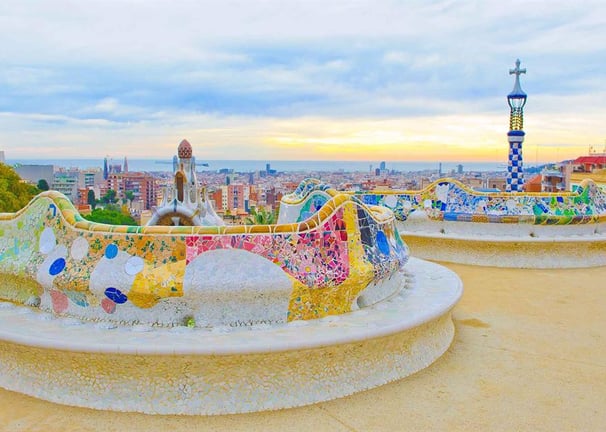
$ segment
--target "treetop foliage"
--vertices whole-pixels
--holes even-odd
[[[107,205],[105,209],[98,208],[94,209],[89,215],[83,215],[83,217],[90,221],[100,223],[115,225],[129,225],[136,226],[137,222],[129,215],[122,212],[118,206]]]
[[[41,191],[34,186],[23,181],[11,166],[0,163],[0,212],[15,212],[25,207],[32,198]]]

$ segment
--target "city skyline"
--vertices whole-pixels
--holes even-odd
[[[0,146],[9,159],[32,158],[102,157],[108,154],[160,158],[172,153],[175,143],[187,137],[200,158],[274,160],[507,161],[508,108],[506,98],[514,83],[508,72],[518,57],[529,71],[521,80],[527,94],[524,155],[529,163],[569,159],[603,147],[606,131],[603,121],[606,111],[605,71],[606,7],[602,2],[586,2],[583,7],[565,2],[465,2],[337,2],[187,3],[90,2],[85,9],[72,2],[53,1],[40,4],[4,3],[0,9],[0,58],[5,66],[0,73]]]

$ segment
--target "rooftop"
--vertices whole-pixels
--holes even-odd
[[[9,426],[12,430],[74,431],[78,430],[113,431],[118,430],[141,431],[159,430],[184,431],[317,431],[524,430],[543,431],[566,430],[601,431],[606,423],[606,412],[603,408],[606,395],[606,327],[604,317],[606,298],[602,281],[606,280],[606,267],[583,269],[551,270],[508,269],[444,264],[459,274],[464,284],[464,296],[453,312],[456,329],[455,341],[444,356],[425,370],[399,381],[345,398],[306,407],[263,413],[209,417],[151,416],[140,414],[97,411],[58,405],[0,389],[0,425]]]
[[[602,164],[606,163],[606,154],[601,154],[599,155],[580,156],[580,157],[571,162],[574,164]]]

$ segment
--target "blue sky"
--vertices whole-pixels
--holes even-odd
[[[167,157],[185,137],[205,159],[282,159],[491,160],[506,159],[508,114],[505,97],[514,85],[508,71],[519,57],[529,73],[522,76],[522,86],[529,95],[526,111],[526,154],[541,160],[561,159],[586,153],[589,144],[601,148],[606,138],[606,2],[395,1],[303,2],[266,0],[257,2],[67,1],[30,2],[4,1],[0,6],[0,147],[9,158],[42,157]]]

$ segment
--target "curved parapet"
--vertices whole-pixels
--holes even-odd
[[[333,196],[337,194],[336,190],[329,185],[322,182],[321,180],[313,178],[307,178],[302,180],[296,189],[291,193],[283,196],[282,202],[290,204],[295,204],[300,202],[307,198],[310,194],[316,191],[321,191],[326,192],[327,195]]]
[[[369,205],[382,205],[392,210],[398,220],[397,226],[411,248],[413,254],[422,258],[479,265],[546,268],[563,267],[586,267],[606,264],[606,195],[592,180],[585,180],[576,191],[556,193],[490,193],[478,192],[453,179],[441,179],[419,191],[369,191],[354,194],[363,202]]]
[[[341,194],[350,195],[352,200],[362,207],[368,206],[349,192],[339,192],[330,186],[316,179],[308,178],[303,180],[294,192],[283,196],[280,203],[280,207],[278,223],[287,223],[300,222],[313,216],[320,211],[321,208],[334,197]],[[371,205],[373,216],[382,221],[390,220],[394,218],[393,212],[384,206]]]
[[[402,277],[400,270],[408,258],[408,250],[395,229],[393,214],[387,209],[368,207],[350,195],[335,193],[310,217],[300,221],[273,225],[229,226],[113,226],[86,221],[62,194],[51,191],[40,194],[16,214],[0,214],[0,299],[37,307],[56,314],[88,320],[130,324],[179,325],[187,322],[200,327],[245,326],[311,319],[348,312],[377,302],[401,288]]]
[[[317,179],[311,178],[307,178],[300,183],[296,190],[289,194],[283,196],[280,202],[280,209],[278,219],[278,223],[286,223],[299,222],[312,216],[327,202],[339,192]]]
[[[502,223],[555,224],[560,225],[602,222],[606,220],[606,195],[592,180],[584,180],[575,192],[547,193],[506,193],[478,192],[454,179],[440,179],[421,190],[411,191],[372,191],[355,193],[366,204],[383,205],[391,209],[398,220],[405,221],[415,212],[423,212],[428,219],[462,222]]]

